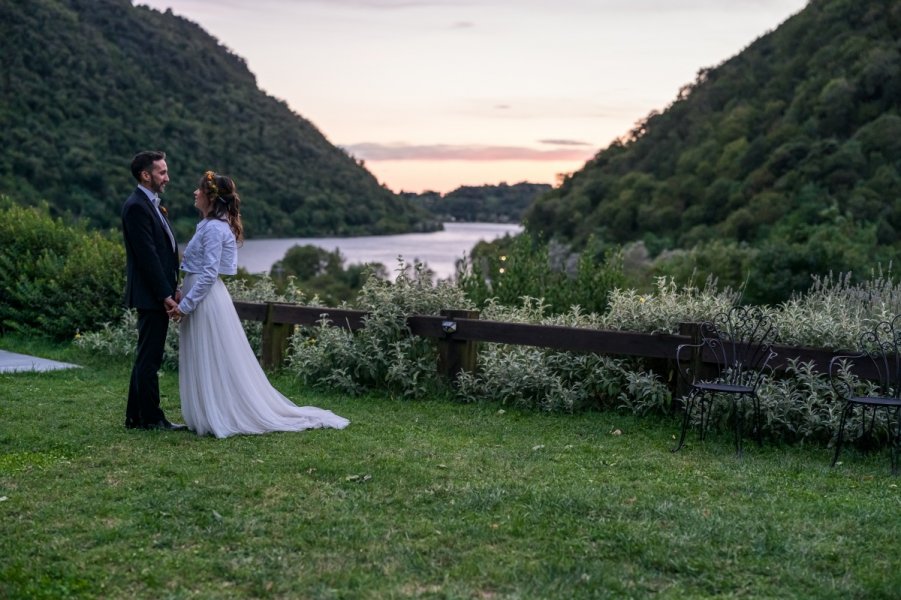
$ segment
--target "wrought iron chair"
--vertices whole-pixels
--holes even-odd
[[[757,388],[770,361],[777,354],[771,349],[776,337],[776,330],[770,318],[759,307],[735,307],[709,321],[700,324],[699,343],[679,345],[676,356],[679,373],[690,389],[684,399],[684,411],[679,442],[671,451],[675,452],[683,447],[695,404],[700,406],[700,424],[699,439],[704,440],[709,423],[713,401],[719,396],[730,396],[735,428],[735,443],[737,456],[742,457],[743,410],[738,401],[750,399],[753,405],[755,437],[758,445],[762,445],[761,411]],[[714,362],[710,366],[703,364],[705,360]]]
[[[830,361],[829,372],[832,385],[838,397],[844,401],[835,446],[835,451],[831,466],[837,463],[842,447],[845,427],[856,405],[861,407],[861,437],[871,439],[876,422],[878,409],[883,408],[887,411],[885,424],[891,448],[891,467],[893,476],[898,474],[898,449],[901,444],[901,314],[890,321],[879,322],[873,329],[862,334],[860,338],[860,351],[853,355],[836,356]],[[870,384],[855,384],[854,362],[872,367],[874,372],[867,374]],[[869,425],[867,427],[867,408],[872,409]],[[892,413],[896,422],[894,431],[891,424]]]

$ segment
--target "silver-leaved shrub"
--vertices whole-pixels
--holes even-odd
[[[588,408],[610,409],[624,407],[639,413],[661,409],[671,401],[671,395],[658,374],[646,368],[641,360],[615,358],[587,353],[564,352],[533,347],[499,344],[484,344],[478,358],[479,373],[462,373],[458,379],[457,398],[467,402],[490,401],[531,409],[571,412]],[[574,327],[597,328],[604,322],[598,314],[584,314],[577,305],[564,314],[548,314],[548,305],[540,298],[523,297],[521,306],[513,307],[488,302],[481,314],[482,319],[498,321]]]
[[[449,388],[437,373],[437,341],[412,335],[406,325],[406,318],[413,315],[438,315],[442,309],[473,309],[460,287],[446,281],[435,284],[423,266],[400,263],[394,281],[371,277],[360,292],[353,306],[369,313],[363,329],[354,333],[323,320],[316,327],[296,328],[286,366],[308,385],[357,395],[371,389],[385,389],[398,396],[416,398],[447,394]],[[464,402],[495,402],[529,409],[570,412],[590,408],[627,410],[638,414],[667,411],[673,404],[669,384],[674,376],[661,362],[500,344],[480,344],[477,373],[462,373],[452,393]],[[584,313],[578,305],[561,314],[550,314],[549,307],[541,298],[523,297],[517,307],[486,301],[480,318],[499,321],[650,332],[678,333],[680,323],[709,320],[740,302],[740,292],[719,289],[709,280],[702,289],[661,277],[650,294],[618,289],[609,294],[609,308],[604,314]],[[901,285],[893,283],[891,276],[879,273],[862,282],[853,282],[850,275],[816,278],[810,290],[780,305],[763,308],[777,324],[780,344],[855,350],[861,333],[901,312]],[[827,374],[818,371],[810,364],[793,362],[783,373],[766,377],[759,390],[765,435],[779,440],[828,442],[837,428],[840,404]],[[109,354],[128,355],[134,350],[136,332],[134,312],[126,312],[118,323],[105,325],[101,330],[79,336],[78,345]],[[277,294],[271,280],[265,277],[250,284],[235,278],[228,285],[235,300],[303,302],[303,293],[291,285],[285,294]],[[731,417],[727,399],[712,411],[712,427],[729,428]],[[167,365],[177,365],[177,334],[170,332]],[[253,346],[259,349],[261,324],[244,322]],[[876,438],[886,440],[887,420],[879,415],[874,429]],[[849,430],[860,427],[859,415],[849,423]],[[857,381],[852,384],[863,392],[867,385]],[[753,416],[748,412],[743,420],[750,426]],[[741,410],[751,411],[750,403],[743,403]]]
[[[104,354],[115,356],[131,356],[136,348],[137,340],[137,312],[132,309],[126,309],[117,321],[104,324],[101,329],[91,332],[76,334],[75,339],[76,346]],[[293,279],[289,279],[284,293],[279,295],[269,275],[253,279],[251,284],[240,278],[225,278],[224,282],[234,301],[263,302],[268,301],[279,302],[302,303],[304,297],[302,291],[295,286]],[[178,325],[170,321],[164,354],[163,369],[175,371],[178,367]],[[253,349],[259,357],[261,345],[262,322],[242,321],[244,328]]]
[[[429,272],[419,263],[409,265],[399,260],[396,278],[392,281],[370,276],[355,301],[355,307],[368,312],[363,330],[353,333],[324,321],[314,328],[298,328],[293,336],[288,368],[307,384],[317,387],[340,390],[354,395],[375,388],[381,388],[406,398],[422,398],[443,388],[436,369],[438,355],[436,340],[411,335],[405,319],[412,315],[439,315],[442,309],[471,309],[472,305],[459,287],[444,281],[433,283]]]

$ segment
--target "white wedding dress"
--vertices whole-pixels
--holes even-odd
[[[207,219],[201,222],[185,251],[182,269],[187,271],[182,287],[183,297],[180,307],[190,311],[181,320],[179,330],[179,384],[182,412],[186,425],[199,435],[212,434],[220,439],[237,434],[258,434],[277,431],[299,431],[323,427],[343,429],[350,421],[324,409],[309,406],[299,407],[272,387],[259,364],[247,338],[228,291],[218,276],[220,272],[236,271],[236,252],[227,246],[229,238],[234,244],[234,238],[226,222]]]

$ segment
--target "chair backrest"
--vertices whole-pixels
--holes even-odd
[[[860,337],[860,348],[861,354],[872,362],[877,374],[875,382],[879,388],[877,393],[881,396],[901,398],[901,351],[901,315],[897,315],[890,321],[879,322],[873,329],[865,332]]]
[[[777,335],[777,331],[770,317],[759,307],[736,306],[724,313],[717,315],[713,320],[701,324],[701,339],[703,346],[712,353],[717,364],[720,379],[729,383],[745,385],[756,388],[763,372],[772,358],[777,354],[771,349]]]

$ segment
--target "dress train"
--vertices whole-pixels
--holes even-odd
[[[212,434],[219,438],[240,434],[258,434],[276,431],[298,431],[324,427],[341,429],[349,425],[349,420],[324,409],[309,406],[299,407],[272,387],[251,348],[227,289],[221,280],[217,279],[206,296],[192,313],[182,319],[179,329],[179,384],[182,412],[187,426],[199,435]],[[182,285],[185,295],[196,280],[198,275],[188,273]]]

